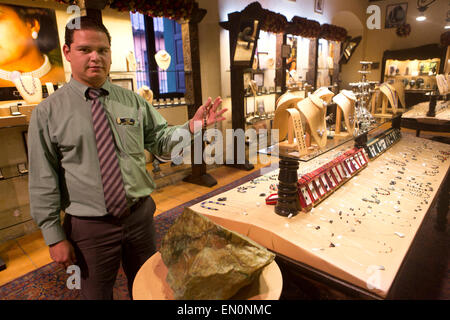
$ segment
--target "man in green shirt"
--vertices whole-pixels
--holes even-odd
[[[217,110],[221,103],[220,96],[212,103],[211,98],[198,109],[194,117],[182,126],[168,127],[166,120],[145,100],[135,93],[112,84],[107,79],[111,65],[110,36],[104,25],[88,17],[80,17],[80,29],[71,29],[72,23],[67,23],[63,53],[71,65],[72,75],[70,82],[43,101],[33,110],[29,127],[29,179],[30,211],[41,230],[53,260],[65,267],[76,263],[81,269],[81,297],[87,299],[111,299],[113,286],[121,260],[128,280],[130,293],[135,274],[141,266],[155,251],[153,220],[155,204],[149,195],[156,186],[146,171],[144,148],[156,155],[168,155],[173,147],[180,141],[170,139],[176,130],[185,130],[192,140],[194,124],[200,122],[204,126],[226,119],[222,115],[227,109]],[[63,226],[61,226],[60,215],[61,209],[66,213]],[[206,123],[203,115],[206,109]]]

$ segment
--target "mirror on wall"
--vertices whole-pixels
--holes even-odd
[[[293,35],[287,35],[286,43],[290,46],[291,50],[286,62],[287,64],[286,82],[288,83],[291,81],[298,82],[302,83],[306,81],[307,74],[310,70],[309,52],[311,39]]]
[[[345,41],[343,42],[342,49],[342,53],[341,57],[340,62],[346,64],[350,59],[352,55],[355,51],[360,42],[361,42],[362,38],[363,37],[359,36],[354,38],[349,38]]]

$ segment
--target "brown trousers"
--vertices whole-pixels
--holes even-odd
[[[81,298],[90,300],[113,299],[113,288],[121,262],[128,281],[128,291],[132,298],[132,285],[137,272],[146,260],[156,252],[155,237],[153,222],[153,215],[156,208],[154,200],[149,196],[131,208],[128,216],[118,219],[111,216],[99,217],[77,217],[66,214],[63,225],[68,239],[73,244],[77,260],[77,264],[80,268],[81,274]]]

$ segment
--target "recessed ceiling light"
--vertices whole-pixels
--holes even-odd
[[[424,13],[421,13],[417,18],[416,16],[416,20],[419,21],[425,21],[426,19],[426,15],[425,17]]]

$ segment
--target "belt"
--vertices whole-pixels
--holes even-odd
[[[128,213],[128,215],[132,213],[130,212],[137,210],[149,197],[150,196],[146,196],[144,197],[139,198],[128,208],[127,208],[125,212],[120,218],[124,217],[125,214]]]
[[[120,217],[116,217],[109,214],[102,216],[94,216],[96,217],[90,216],[86,217],[82,216],[72,216],[78,219],[85,220],[94,220],[115,221],[120,221],[128,217],[131,213],[139,208],[149,197],[150,196],[146,196],[144,197],[138,198],[133,204],[122,213]]]

